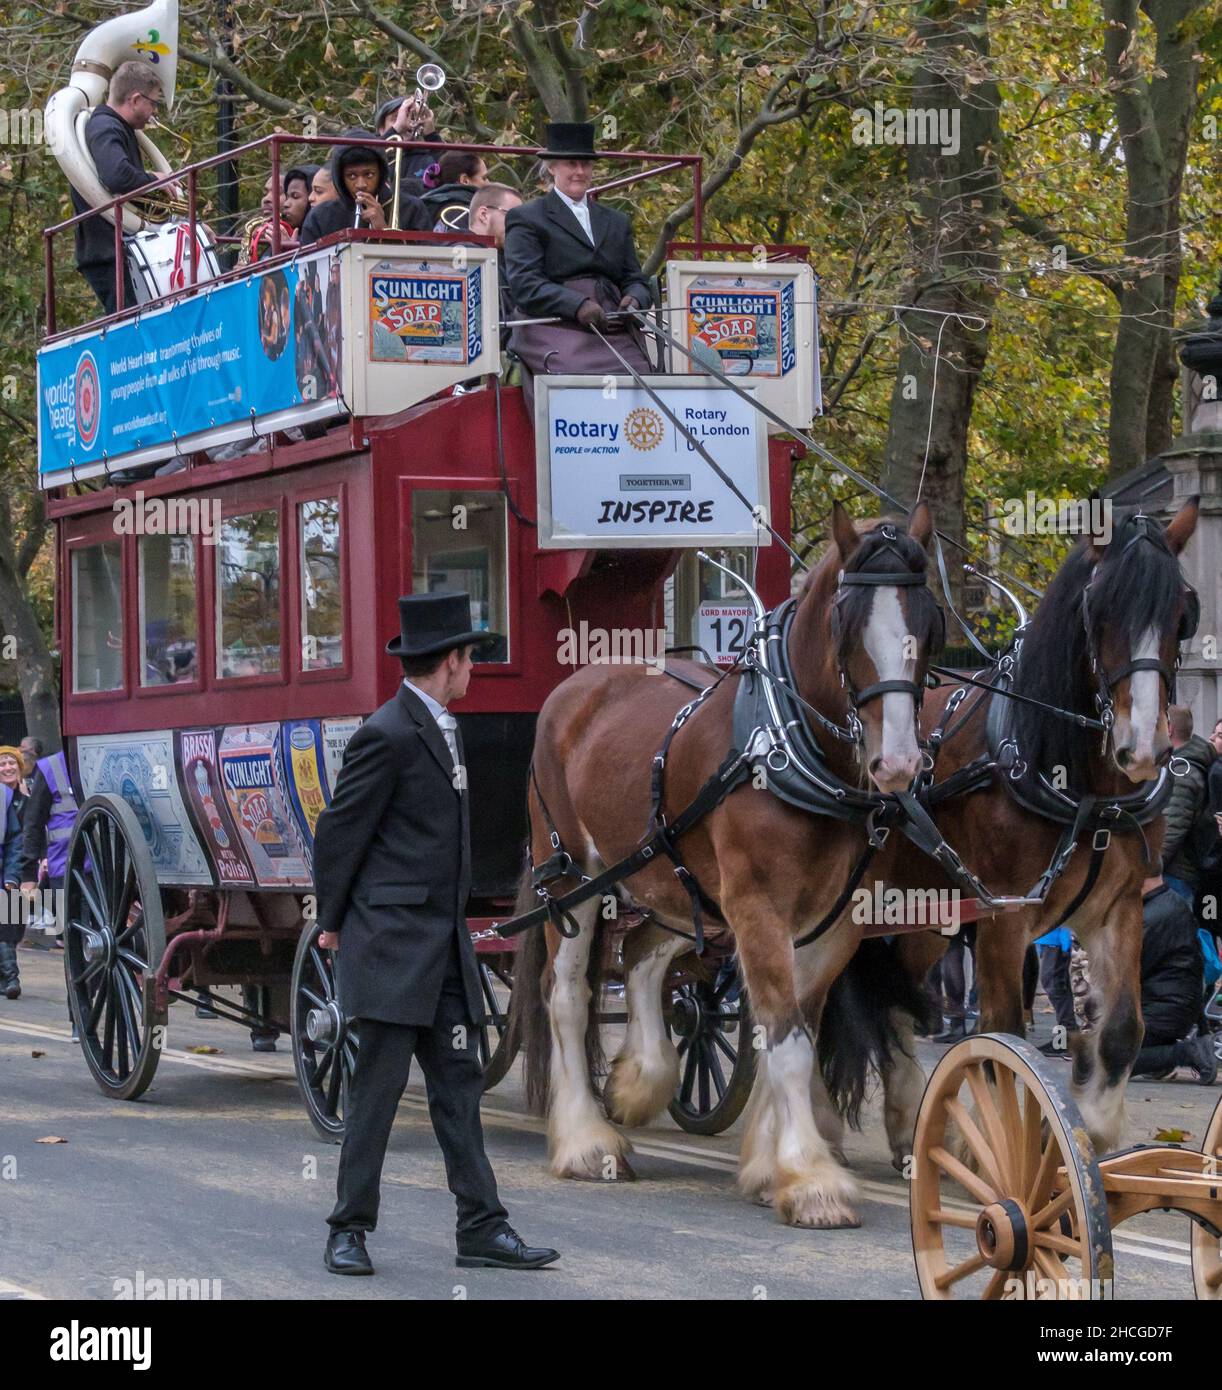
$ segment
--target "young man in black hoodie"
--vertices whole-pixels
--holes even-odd
[[[1141,961],[1141,1005],[1145,1031],[1143,1043],[1133,1068],[1133,1075],[1163,1079],[1179,1066],[1190,1067],[1200,1084],[1211,1085],[1218,1077],[1212,1034],[1184,1040],[1200,1016],[1203,1003],[1204,969],[1196,922],[1189,905],[1166,885],[1160,872],[1143,883],[1143,931]]]
[[[112,196],[128,193],[155,181],[159,177],[145,170],[136,132],[144,128],[156,113],[164,98],[160,84],[149,63],[133,60],[119,65],[111,79],[107,101],[94,109],[86,123],[85,142],[101,185]],[[107,316],[116,312],[117,295],[113,224],[100,215],[75,225],[75,249],[78,269],[94,290]],[[124,269],[124,307],[132,307],[136,295],[126,263]],[[74,213],[86,212],[91,206],[73,186],[70,196]]]
[[[329,167],[337,198],[311,208],[301,228],[301,243],[303,247],[344,228],[353,228],[360,208],[360,227],[382,230],[391,226],[393,191],[384,152],[374,147],[338,144],[333,151]],[[431,231],[433,219],[418,198],[401,190],[399,230]],[[346,139],[375,139],[368,131],[356,129],[345,132]]]

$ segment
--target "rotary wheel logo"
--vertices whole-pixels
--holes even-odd
[[[87,448],[93,444],[98,434],[100,422],[100,388],[97,366],[92,354],[86,350],[77,363],[74,384],[74,395],[76,427],[81,444]]]
[[[657,412],[647,407],[639,407],[631,410],[625,420],[625,436],[630,444],[639,451],[648,451],[654,449],[662,442],[664,431],[663,420]]]

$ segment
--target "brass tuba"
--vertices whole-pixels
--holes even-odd
[[[178,0],[155,0],[143,9],[109,19],[89,31],[76,54],[69,85],[53,93],[45,109],[44,137],[69,181],[86,202],[96,208],[114,197],[101,184],[85,141],[85,128],[92,110],[106,100],[113,71],[126,60],[147,61],[162,90],[167,109],[173,104],[178,50]],[[129,202],[123,205],[123,229],[129,234],[187,211],[185,200],[174,197],[166,187],[148,194],[138,207]],[[144,131],[137,131],[137,138],[151,171],[159,178],[172,172],[172,166]],[[113,223],[113,211],[101,215]]]

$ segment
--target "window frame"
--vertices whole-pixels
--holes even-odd
[[[130,626],[129,607],[130,584],[128,548],[124,545],[128,537],[115,533],[113,512],[87,519],[79,535],[65,537],[64,548],[67,582],[64,587],[66,598],[65,629],[68,639],[71,660],[66,682],[68,699],[85,704],[111,702],[118,698],[129,698],[131,693],[131,679],[128,635]],[[79,647],[77,641],[76,615],[75,552],[113,543],[119,547],[120,614],[122,645],[120,649],[120,684],[105,690],[80,691],[75,685]]]
[[[199,535],[191,535],[195,568],[196,587],[195,597],[197,660],[197,675],[194,681],[169,683],[160,685],[144,685],[142,678],[144,667],[144,598],[141,580],[141,542],[151,537],[135,534],[132,538],[134,557],[133,604],[137,640],[135,658],[135,669],[132,676],[132,692],[136,699],[163,696],[174,691],[181,694],[201,692],[205,688],[203,658],[205,653],[204,628],[205,615],[202,600],[204,571],[201,551],[202,539]]]
[[[505,662],[473,661],[473,668],[481,677],[516,677],[523,673],[524,632],[520,619],[521,592],[517,546],[514,542],[514,530],[510,525],[510,500],[500,478],[495,476],[428,476],[400,477],[400,514],[401,594],[413,593],[414,565],[414,493],[418,491],[461,491],[494,493],[501,501],[505,540],[506,635],[511,659]]]
[[[208,687],[220,691],[229,691],[268,686],[287,686],[290,681],[289,663],[284,646],[285,634],[288,630],[289,586],[284,579],[286,568],[295,559],[290,553],[294,549],[286,533],[286,522],[288,499],[283,491],[279,490],[238,502],[228,502],[222,506],[221,524],[216,543],[208,548],[212,552],[208,578],[211,608],[211,621]],[[279,622],[281,658],[279,671],[247,676],[222,676],[217,669],[222,647],[221,625],[223,608],[219,586],[220,576],[219,553],[224,525],[228,520],[256,512],[275,512],[277,517],[281,579],[279,585]]]
[[[286,502],[291,509],[293,558],[295,579],[292,589],[291,618],[295,652],[292,679],[307,684],[352,678],[355,635],[351,619],[351,586],[349,580],[349,551],[348,529],[350,514],[347,479],[324,484],[315,482],[286,491]],[[339,511],[339,559],[340,607],[343,641],[343,661],[337,665],[311,670],[305,668],[303,651],[305,603],[304,567],[304,550],[301,543],[300,508],[311,501],[337,498]]]

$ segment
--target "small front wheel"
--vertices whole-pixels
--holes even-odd
[[[297,1079],[313,1129],[323,1140],[339,1143],[343,1140],[346,1111],[360,1043],[355,1025],[345,1018],[339,1004],[335,953],[319,947],[320,926],[309,922],[298,943],[291,981],[291,1028],[293,1057]]]

